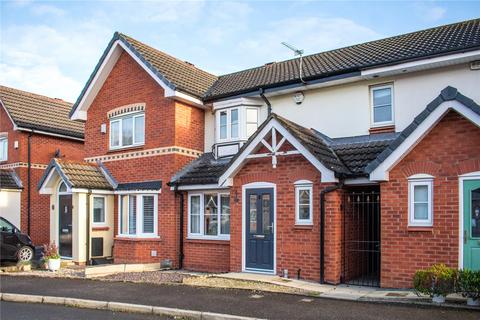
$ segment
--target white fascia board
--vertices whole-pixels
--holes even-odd
[[[49,184],[51,184],[51,181],[55,174],[59,176],[54,167],[52,167],[46,178],[41,186],[39,190],[39,194],[52,194],[53,192],[53,187]]]
[[[116,63],[122,52],[120,46],[120,42],[118,39],[112,46],[109,51],[95,75],[92,81],[85,92],[82,98],[74,112],[71,116],[71,120],[78,120],[87,121],[87,111],[90,105],[93,101],[96,96]]]
[[[13,120],[13,119],[5,106],[2,100],[0,98],[0,105],[2,106],[11,122],[14,128],[14,130],[18,130],[16,129],[18,128],[16,124]]]
[[[120,40],[116,40],[112,46],[103,62],[85,93],[71,117],[72,120],[80,120],[87,121],[87,111],[102,86],[116,63],[122,52],[122,48],[126,52],[164,89],[165,97],[176,99],[187,102],[199,107],[204,107],[203,102],[199,99],[192,97],[191,96],[173,89],[169,86],[161,79],[142,61]]]
[[[114,191],[113,193],[117,195],[137,194],[160,194],[161,192],[161,190],[124,190],[120,191]]]
[[[254,98],[240,97],[241,98],[237,98],[215,102],[213,104],[213,110],[215,110],[233,107],[238,106],[261,106],[263,105],[263,101],[258,98]]]
[[[441,104],[416,128],[392,153],[376,168],[370,173],[370,180],[377,181],[389,181],[389,171],[405,157],[435,126],[450,109],[454,110],[479,127],[480,127],[480,116],[469,108],[457,101],[453,100],[454,101],[446,101]]]
[[[273,127],[284,137],[291,143],[293,147],[297,150],[314,166],[321,172],[321,182],[339,182],[333,171],[327,168],[308,151],[308,150],[275,119],[271,119],[269,123],[259,132],[255,138],[230,166],[227,170],[219,179],[219,185],[225,186],[228,178],[233,178],[247,160],[248,155],[251,154]]]
[[[188,185],[178,186],[178,188],[176,188],[176,190],[183,191],[202,190],[214,190],[219,189],[225,190],[229,188],[225,186],[221,186],[217,184],[205,184],[203,185]],[[173,192],[175,190],[175,186],[170,188]]]
[[[0,192],[20,192],[20,193],[24,190],[22,189],[4,189],[0,188]]]
[[[374,76],[387,76],[405,72],[409,72],[428,69],[457,64],[464,63],[474,60],[480,59],[480,50],[475,50],[469,52],[457,53],[438,57],[428,58],[415,61],[407,62],[389,66],[375,68],[363,70],[361,72],[361,76],[367,78],[371,78]]]
[[[357,178],[345,179],[344,182],[345,185],[376,185],[379,183],[375,181],[371,181],[370,179],[363,177],[359,177],[361,178]]]
[[[73,188],[72,187],[71,192],[76,193],[85,193],[98,194],[113,195],[114,193],[113,191],[109,190],[94,189],[82,188]]]

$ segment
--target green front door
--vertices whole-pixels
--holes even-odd
[[[474,270],[480,270],[480,180],[466,180],[463,185],[464,191],[464,259],[464,268]]]

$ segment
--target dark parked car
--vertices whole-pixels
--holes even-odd
[[[0,216],[0,236],[1,234],[0,243],[0,260],[5,260],[28,261],[32,260],[34,257],[35,248],[30,238],[27,234],[21,233],[21,231],[6,219]]]

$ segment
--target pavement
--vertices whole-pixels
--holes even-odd
[[[1,292],[75,298],[105,301],[113,301],[162,307],[183,309],[268,319],[324,319],[328,320],[345,319],[365,320],[384,319],[447,319],[478,320],[480,316],[478,311],[418,305],[403,305],[397,304],[339,300],[306,296],[284,294],[264,292],[253,292],[249,290],[206,288],[177,285],[159,285],[138,283],[97,281],[93,280],[0,276]]]
[[[170,317],[163,317],[151,315],[117,312],[105,310],[79,309],[81,308],[74,309],[69,307],[52,305],[23,303],[9,302],[2,301],[0,311],[0,319],[33,320],[64,320],[68,319],[73,320],[82,320],[86,319],[93,320],[104,320],[108,319],[121,320],[170,320]]]

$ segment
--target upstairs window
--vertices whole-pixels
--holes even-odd
[[[0,161],[7,161],[8,159],[8,141],[7,137],[0,137]]]
[[[241,106],[217,111],[216,118],[217,142],[228,142],[238,140],[246,140],[257,130],[259,121],[259,113],[258,108]]]
[[[145,118],[144,113],[138,113],[110,119],[110,149],[116,149],[126,147],[142,145],[144,144],[145,130]]]
[[[433,225],[433,177],[425,175],[417,175],[409,178],[409,226],[420,226],[429,227]]]
[[[375,86],[370,88],[371,103],[372,121],[373,126],[379,126],[390,125],[394,123],[393,112],[393,85],[383,85],[381,86]]]

